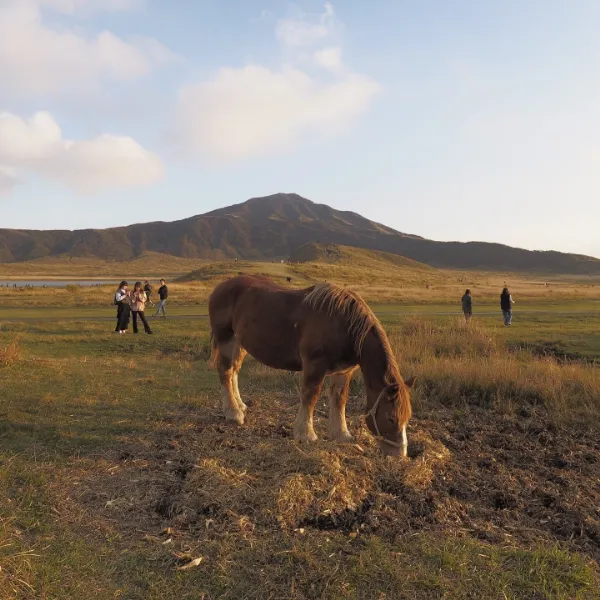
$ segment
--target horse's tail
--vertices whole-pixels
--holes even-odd
[[[212,349],[211,352],[211,356],[209,360],[209,367],[215,368],[219,359],[219,351],[217,342],[213,332],[211,330],[210,336],[210,340]]]

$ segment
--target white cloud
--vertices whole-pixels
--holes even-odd
[[[278,23],[276,29],[276,36],[283,44],[293,47],[299,47],[312,46],[321,42],[332,34],[336,25],[336,20],[334,8],[331,3],[326,3],[324,13],[317,15],[308,15],[302,14],[297,18],[291,18],[281,19]]]
[[[38,4],[45,6],[66,14],[71,14],[80,11],[86,12],[103,10],[113,12],[128,10],[135,8],[141,4],[143,0],[37,0]]]
[[[51,26],[45,23],[38,3],[31,0],[8,0],[0,4],[0,79],[4,93],[28,94],[60,92],[70,88],[79,91],[90,90],[105,78],[127,81],[147,75],[153,68],[174,59],[174,55],[157,41],[143,38],[127,42],[107,30],[86,38],[80,32]],[[100,6],[100,0],[42,0],[43,2],[66,11],[84,7]],[[132,4],[126,0],[111,0],[107,6],[116,8]]]
[[[342,68],[342,47],[331,43],[341,26],[330,3],[326,3],[323,13],[315,15],[300,14],[295,18],[282,19],[277,24],[275,33],[277,38],[292,57],[280,70],[252,64],[242,68],[223,68],[210,80],[184,86],[180,91],[177,111],[176,144],[191,154],[199,154],[208,160],[226,161],[273,154],[292,149],[310,136],[339,134],[369,108],[381,88],[379,84],[366,76]],[[298,63],[306,64],[307,58],[311,67],[316,65],[330,72],[317,79],[297,67]]]
[[[219,159],[236,159],[268,154],[294,146],[304,134],[312,132],[337,132],[367,109],[374,97],[380,90],[379,84],[361,75],[349,75],[340,80],[325,84],[319,83],[300,70],[292,68],[275,71],[259,66],[250,66],[240,69],[222,69],[212,81],[184,87],[180,94],[178,135],[188,150]]]
[[[317,65],[332,71],[336,71],[342,67],[342,49],[339,47],[329,47],[316,51],[314,54],[314,59]]]
[[[5,171],[0,171],[0,187],[11,187],[17,182],[17,172],[21,170],[34,172],[47,178],[61,182],[84,193],[89,193],[108,187],[131,187],[154,183],[162,177],[164,169],[159,158],[146,150],[130,137],[104,134],[93,139],[72,141],[63,138],[60,128],[48,112],[39,112],[27,121],[9,113],[0,113],[0,163]]]
[[[19,179],[15,168],[5,165],[0,165],[0,195],[8,194],[13,188],[13,187],[19,183]]]

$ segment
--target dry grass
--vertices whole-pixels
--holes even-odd
[[[457,320],[444,325],[423,319],[410,319],[400,331],[391,335],[391,341],[404,373],[418,376],[419,382],[417,400],[432,405],[457,406],[476,405],[495,409],[503,413],[512,413],[520,407],[543,407],[559,422],[583,422],[600,417],[600,370],[593,365],[572,361],[558,361],[550,357],[534,357],[526,350],[510,349],[487,329],[473,322],[468,326]]]
[[[156,285],[160,276],[166,278],[170,287],[170,305],[202,305],[216,284],[234,275],[246,273],[261,273],[293,287],[303,287],[325,281],[354,289],[370,302],[433,303],[458,304],[466,287],[472,289],[475,303],[498,303],[499,292],[507,283],[520,306],[527,302],[542,302],[549,303],[597,300],[600,296],[600,278],[582,277],[576,278],[554,277],[509,273],[470,272],[434,269],[399,256],[340,246],[334,261],[325,256],[311,262],[284,264],[277,262],[236,261],[232,260],[214,261],[181,258],[149,253],[135,260],[122,263],[83,258],[43,259],[21,263],[0,264],[0,278],[36,278],[114,279],[114,286],[60,290],[50,288],[17,290],[0,286],[0,298],[5,306],[89,306],[110,305],[113,289],[121,279],[138,280],[150,279]],[[286,282],[287,276],[292,278],[291,285]]]
[[[22,350],[19,341],[18,337],[9,342],[6,346],[0,346],[0,367],[13,365],[15,363],[22,357]]]
[[[113,278],[118,279],[140,274],[145,277],[163,277],[167,274],[171,277],[179,276],[205,265],[209,261],[198,259],[189,259],[153,252],[147,252],[137,258],[127,261],[120,261],[102,260],[90,257],[47,257],[24,262],[10,263],[0,263],[0,278],[63,278],[84,279]]]

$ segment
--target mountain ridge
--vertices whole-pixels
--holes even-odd
[[[396,254],[438,268],[451,268],[508,271],[533,271],[567,274],[600,274],[600,260],[593,257],[552,251],[533,251],[490,242],[440,242],[400,232],[388,226],[370,220],[354,212],[337,210],[327,205],[315,203],[296,194],[280,194],[251,198],[247,201],[175,221],[155,221],[105,229],[47,230],[0,229],[0,262],[20,262],[48,256],[89,256],[111,260],[130,260],[148,251],[188,258],[202,258],[216,260],[235,258],[258,260],[288,259],[299,248],[307,243],[341,245]]]

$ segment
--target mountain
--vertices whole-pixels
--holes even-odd
[[[532,251],[484,242],[438,242],[403,233],[369,220],[355,213],[335,210],[328,206],[314,203],[295,194],[276,194],[262,198],[254,198],[242,203],[186,219],[172,222],[154,222],[101,230],[91,229],[72,231],[63,230],[45,231],[0,229],[0,262],[15,262],[50,256],[84,256],[115,260],[130,260],[146,252],[157,252],[187,258],[223,259],[232,257],[256,260],[288,259],[303,245],[311,243],[350,246],[396,254],[436,267],[445,268],[521,271],[580,274],[600,274],[600,260],[586,256],[549,251]]]

